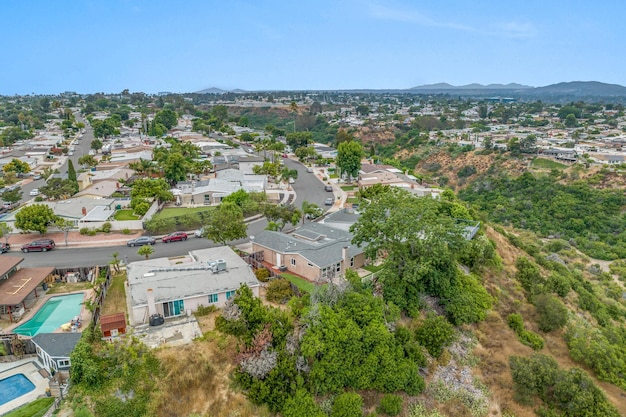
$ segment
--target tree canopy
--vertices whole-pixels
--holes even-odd
[[[235,202],[223,202],[213,211],[209,220],[204,226],[204,237],[224,245],[231,241],[247,237],[247,227],[244,221],[242,209]]]
[[[47,232],[48,226],[56,221],[56,216],[51,208],[43,204],[32,204],[34,205],[27,206],[21,209],[15,216],[15,226],[25,232],[36,231],[43,234]]]
[[[336,164],[341,170],[342,174],[348,174],[349,179],[356,178],[361,167],[361,161],[364,156],[364,152],[360,143],[356,141],[344,141],[339,144],[338,148]]]

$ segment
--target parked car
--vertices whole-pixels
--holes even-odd
[[[36,174],[33,176],[33,180],[38,180],[42,179],[42,175],[40,174]]]
[[[156,243],[156,239],[152,237],[148,236],[142,236],[137,238],[130,240],[127,242],[127,246],[131,247],[149,245],[153,245]]]
[[[288,179],[288,183],[290,184],[294,184],[295,183],[295,179],[291,177]]]
[[[10,244],[6,243],[0,243],[0,253],[5,253],[9,251],[10,249]]]
[[[326,192],[332,192],[333,190],[333,189],[332,185],[325,185],[324,189],[325,189]]]
[[[325,204],[326,206],[330,206],[334,205],[334,198],[330,197],[325,200]]]
[[[11,210],[19,206],[19,203],[17,202],[11,203],[13,202],[4,202],[2,207],[7,210]]]
[[[35,188],[31,190],[29,194],[31,195],[29,196],[37,196],[41,193],[40,192],[38,188]]]
[[[313,173],[314,171],[315,170],[311,167],[308,167],[307,169],[307,173]]]
[[[183,232],[174,232],[163,237],[162,240],[163,243],[167,243],[179,241],[183,241],[187,240],[188,236],[187,233]]]
[[[33,251],[38,251],[45,252],[51,250],[55,248],[55,242],[51,239],[42,239],[40,240],[36,240],[22,246],[21,249],[22,252],[27,253]]]
[[[199,229],[194,232],[194,236],[198,238],[199,238],[203,237],[204,233],[204,228],[200,228],[202,229]]]

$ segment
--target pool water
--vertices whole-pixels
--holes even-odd
[[[76,316],[80,314],[83,301],[83,293],[50,298],[32,318],[23,324],[13,330],[13,332],[19,334],[27,336],[34,336],[39,333],[50,333],[55,331],[62,325],[69,322]]]
[[[26,394],[35,389],[35,385],[23,374],[17,374],[1,380],[0,381],[0,406],[21,396]]]

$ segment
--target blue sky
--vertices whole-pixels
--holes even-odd
[[[173,1],[157,0],[1,0],[0,48],[3,58],[0,64],[0,94],[54,94],[66,91],[76,91],[81,93],[133,91],[152,93],[161,91],[192,92],[211,87],[252,90],[346,89],[355,88],[405,88],[440,82],[455,84],[516,82],[537,87],[563,81],[599,81],[626,85],[626,56],[623,52],[626,41],[626,8],[621,1],[451,0],[410,1],[406,0],[186,0]]]

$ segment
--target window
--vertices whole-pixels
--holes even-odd
[[[168,317],[177,316],[183,314],[184,314],[184,304],[183,300],[177,300],[175,301],[163,303],[164,317]]]
[[[235,294],[235,290],[231,290],[233,291],[227,291],[226,294],[226,299],[228,299],[232,298]]]
[[[313,267],[315,266],[311,263],[309,262],[308,261],[307,266],[312,267]]]
[[[218,294],[209,294],[208,299],[209,303],[217,303],[218,301]]]
[[[295,258],[291,258],[290,262],[292,266],[295,266],[296,265],[296,261]]]
[[[66,367],[70,366],[70,361],[68,360],[59,360],[58,363],[58,367]]]
[[[336,264],[336,272],[341,272],[341,262],[340,262]]]
[[[350,267],[354,267],[354,257],[353,257],[351,258],[350,259]]]

